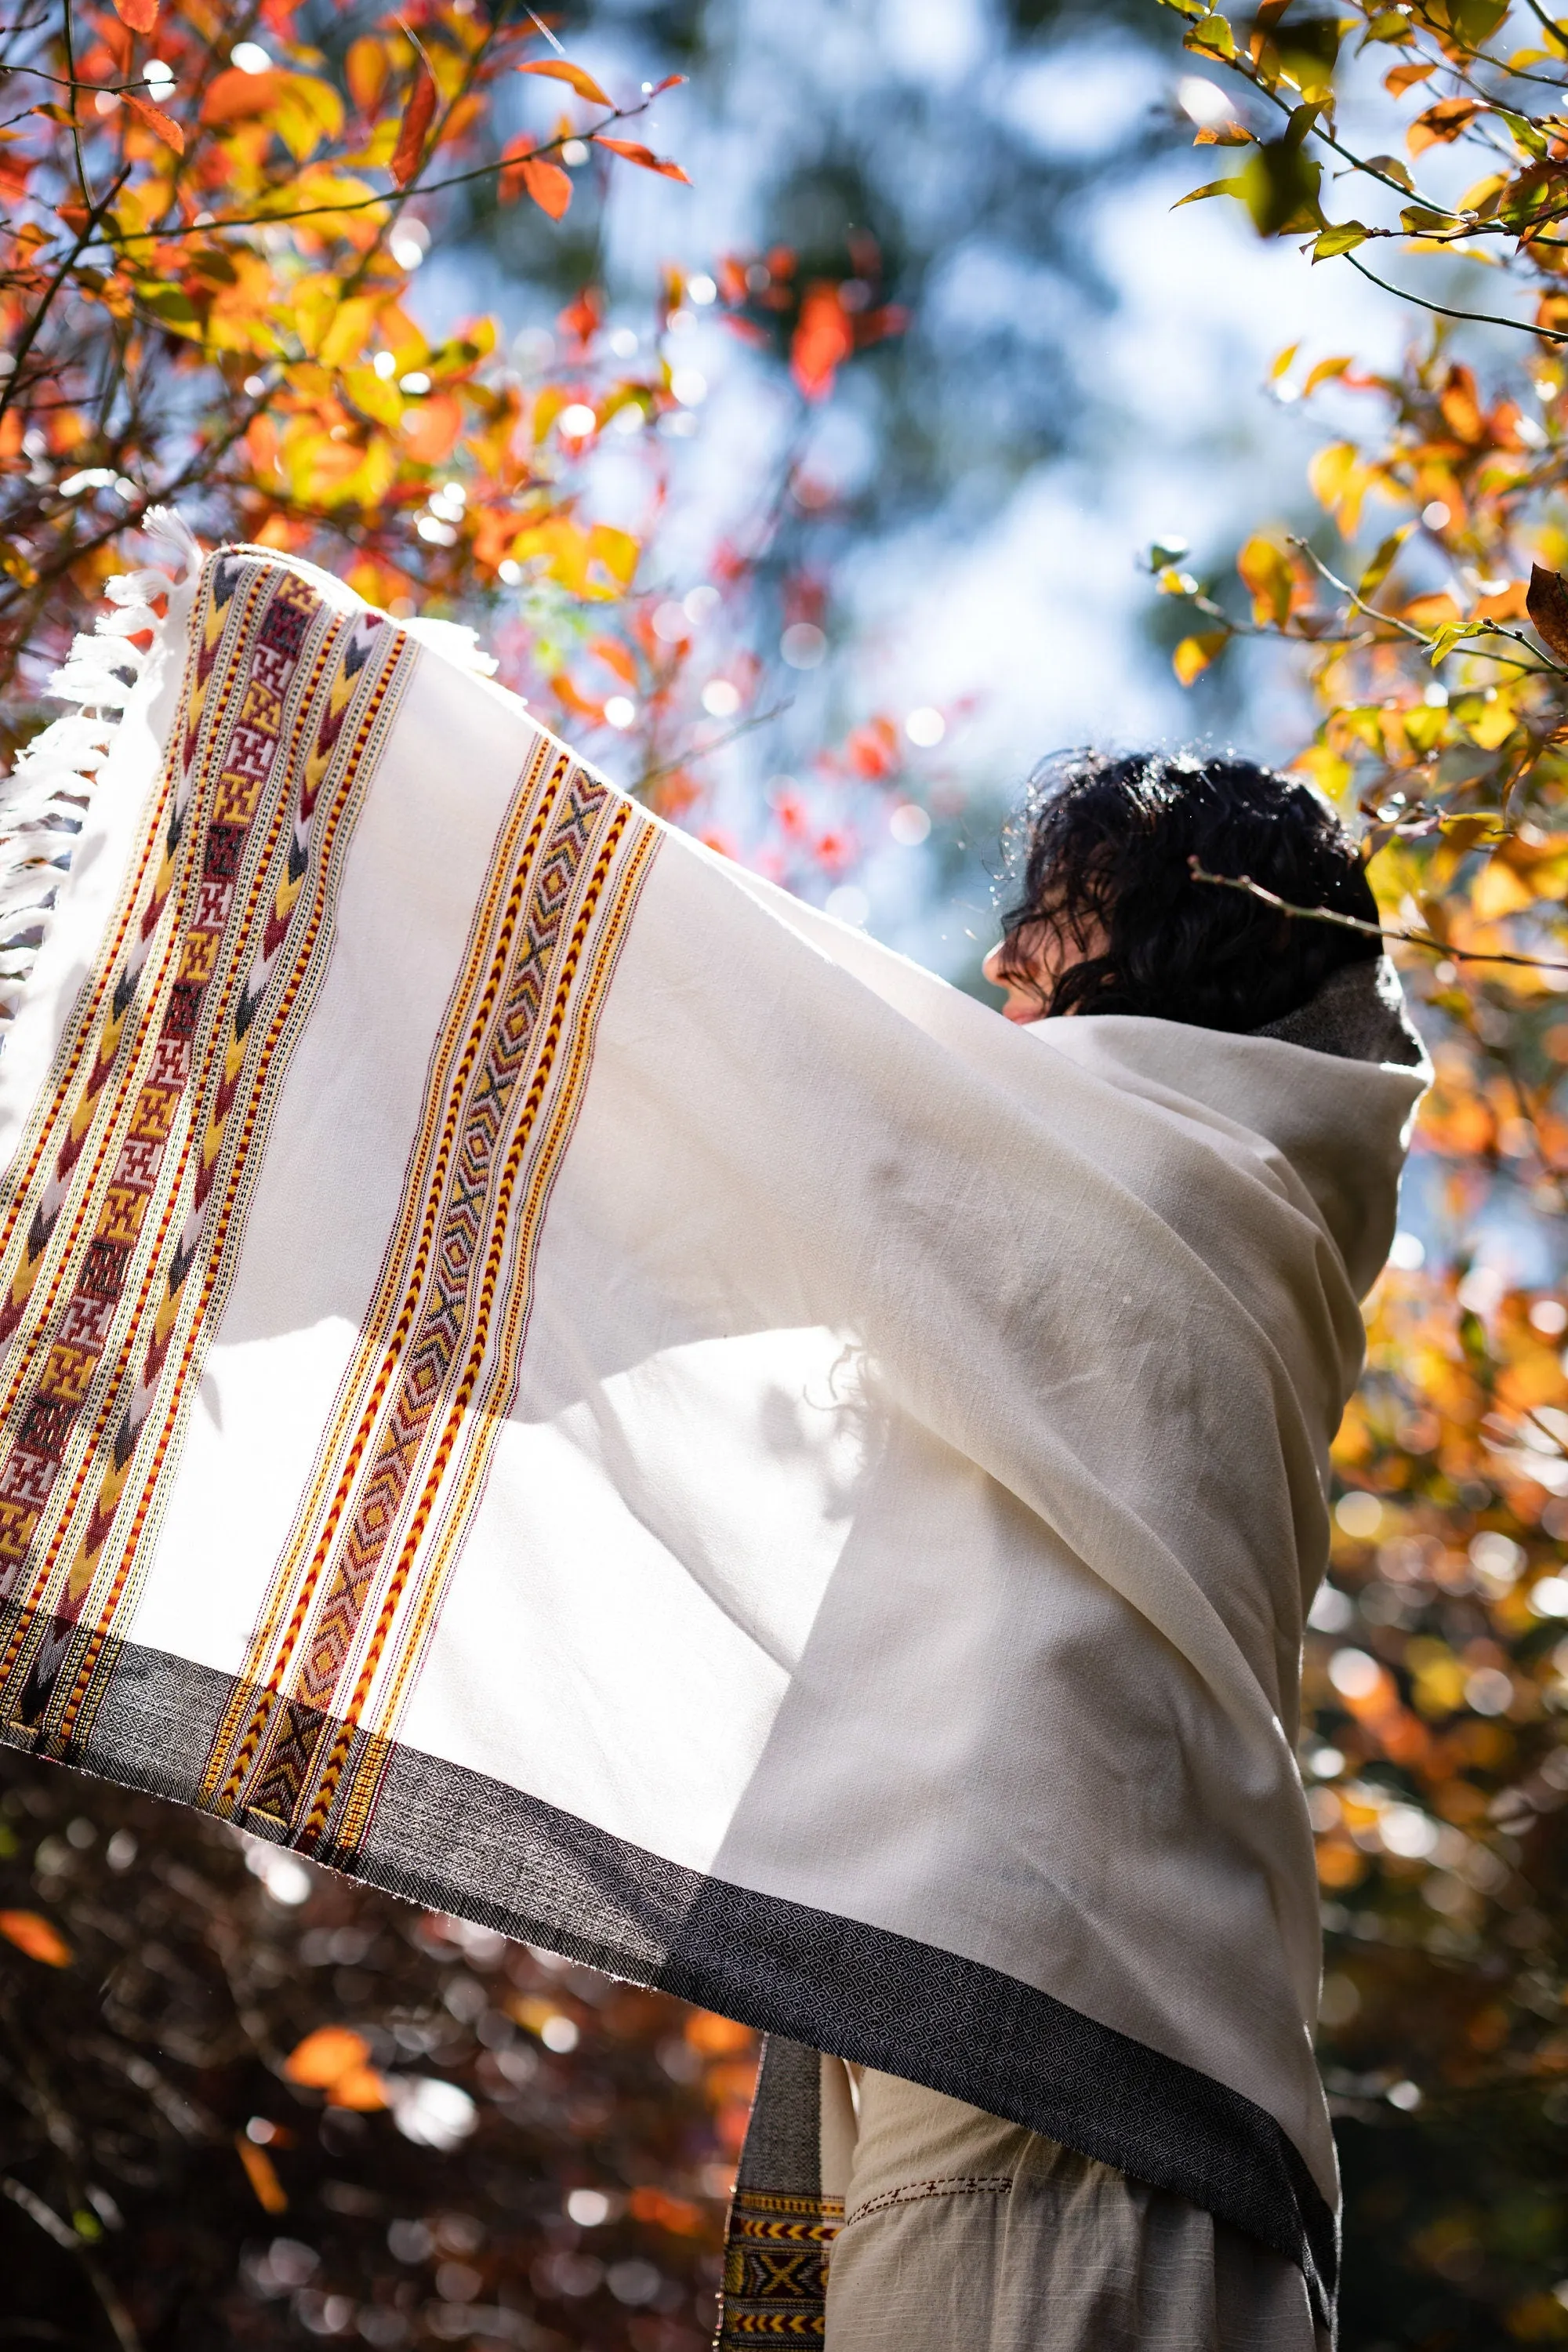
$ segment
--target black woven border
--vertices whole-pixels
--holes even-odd
[[[1207,2210],[1301,2266],[1319,2325],[1331,2327],[1338,2270],[1337,2223],[1297,2150],[1270,2115],[1239,2094],[994,1969],[886,1930],[700,1875],[482,1775],[402,1747],[395,1752],[363,1847],[321,1858],[391,1893],[561,1952],[619,1977],[660,1988],[758,2028],[925,2084],[1027,2127]],[[209,1740],[233,1689],[229,1676],[160,1652],[125,1643],[86,1747],[58,1759],[179,1801],[194,1801]],[[0,1739],[32,1748],[27,1729],[0,1724]]]

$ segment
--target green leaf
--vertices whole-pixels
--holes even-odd
[[[1473,625],[1467,619],[1443,625],[1427,642],[1426,650],[1431,666],[1436,667],[1447,657],[1459,641],[1474,634]]]
[[[1400,218],[1403,228],[1411,236],[1424,236],[1453,227],[1451,215],[1417,203],[1401,209]]]
[[[1320,233],[1313,247],[1312,257],[1314,263],[1322,259],[1337,257],[1350,252],[1367,239],[1370,233],[1360,222],[1351,222],[1331,225]]]
[[[1237,176],[1237,190],[1247,205],[1259,236],[1267,237],[1294,231],[1312,231],[1325,226],[1318,201],[1321,168],[1316,159],[1303,152],[1301,141],[1319,110],[1310,106],[1297,109],[1282,138],[1258,146]]]
[[[1544,158],[1548,152],[1548,139],[1530,118],[1500,106],[1494,106],[1492,110],[1497,118],[1505,123],[1519,146],[1537,160]]]
[[[1184,37],[1184,46],[1188,49],[1214,56],[1225,61],[1233,60],[1237,53],[1234,36],[1227,20],[1216,12],[1205,16],[1193,26]]]
[[[136,291],[142,305],[163,322],[174,327],[187,327],[196,322],[200,315],[189,296],[180,288],[151,280],[138,281]]]

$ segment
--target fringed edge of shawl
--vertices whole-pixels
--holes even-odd
[[[24,999],[103,768],[110,756],[126,704],[163,638],[164,620],[155,607],[187,580],[203,558],[201,549],[184,520],[173,509],[149,509],[142,527],[154,547],[152,563],[107,580],[93,635],[78,635],[66,661],[48,681],[49,696],[76,708],[49,724],[17,754],[10,776],[0,782],[0,1051]]]

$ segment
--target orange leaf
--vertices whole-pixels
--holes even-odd
[[[600,635],[589,641],[589,650],[595,654],[628,685],[635,687],[639,681],[637,665],[628,648],[616,640]]]
[[[595,133],[597,143],[639,166],[689,185],[689,177],[681,167],[668,159],[658,157],[644,145]]]
[[[398,187],[405,187],[414,179],[423,160],[426,142],[437,106],[437,85],[422,55],[416,59],[416,78],[390,169]]]
[[[374,2112],[385,2109],[391,2104],[387,2089],[380,2074],[367,2064],[350,2068],[335,2078],[327,2090],[328,2105],[359,2112]]]
[[[266,114],[281,95],[285,77],[275,68],[254,74],[232,67],[217,75],[204,94],[200,114],[204,125],[214,126]]]
[[[501,173],[499,192],[503,201],[512,201],[524,192],[552,219],[559,220],[570,206],[573,190],[570,175],[559,166],[532,154],[529,140],[513,141],[504,152],[505,167]]]
[[[133,31],[146,33],[153,29],[158,17],[160,0],[113,0],[115,10],[121,22]]]
[[[609,108],[613,103],[595,80],[582,68],[563,58],[523,63],[517,69],[522,73],[546,77],[567,82],[578,95],[588,100]]]
[[[838,287],[825,281],[806,287],[790,352],[791,373],[803,394],[810,400],[824,398],[831,389],[837,368],[854,351],[854,331],[850,315],[845,310]]]
[[[1483,109],[1480,101],[1461,98],[1452,98],[1439,101],[1424,111],[1410,126],[1406,134],[1406,146],[1413,158],[1434,143],[1448,143],[1456,140]]]
[[[362,2035],[345,2027],[324,2026],[305,2036],[285,2062],[283,2071],[289,2079],[306,2087],[329,2089],[339,2081],[364,2068],[369,2056],[369,2046]]]
[[[1436,70],[1436,61],[1424,61],[1395,66],[1384,78],[1384,87],[1394,96],[1400,96],[1409,88],[1427,78]]]
[[[408,455],[419,465],[440,466],[450,454],[461,432],[465,415],[461,401],[451,394],[437,394],[405,410],[402,428]]]
[[[178,123],[162,109],[139,94],[128,91],[122,93],[126,104],[163,142],[178,154],[184,154],[185,142],[184,131]]]
[[[383,43],[366,35],[353,42],[346,54],[344,68],[350,93],[357,109],[363,115],[370,115],[379,100],[388,78],[389,61]]]
[[[39,1914],[20,1910],[0,1911],[0,1933],[28,1958],[44,1964],[59,1968],[70,1965],[73,1956],[70,1948],[52,1925]]]
[[[263,2210],[269,2214],[278,2215],[287,2210],[289,2200],[271,2161],[264,2150],[251,2142],[242,2133],[236,2136],[236,2147],[252,2189]]]

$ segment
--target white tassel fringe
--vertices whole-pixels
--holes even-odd
[[[171,509],[150,509],[141,528],[155,547],[154,563],[106,582],[104,593],[110,609],[98,616],[94,635],[77,635],[66,663],[49,680],[49,692],[79,709],[50,724],[17,755],[10,778],[0,781],[0,1045],[19,1007],[97,782],[125,707],[161,637],[162,625],[152,604],[185,582],[202,562],[202,550],[183,520]],[[150,630],[153,645],[140,647],[129,640]]]

